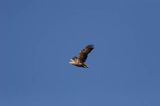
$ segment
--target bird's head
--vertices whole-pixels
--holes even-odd
[[[83,64],[83,68],[88,68],[88,65],[84,63]]]

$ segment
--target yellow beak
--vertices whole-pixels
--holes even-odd
[[[84,68],[88,68],[89,67],[85,64],[83,64]]]

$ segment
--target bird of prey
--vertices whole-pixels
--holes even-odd
[[[87,58],[89,53],[94,49],[94,45],[87,45],[86,47],[81,50],[78,56],[74,56],[72,59],[71,58],[69,63],[78,67],[87,68],[88,68],[87,64],[85,64],[85,62]]]

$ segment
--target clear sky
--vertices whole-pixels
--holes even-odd
[[[1,0],[0,3],[0,59],[0,106],[160,106],[160,0]],[[69,64],[68,63],[69,59],[78,54],[80,50],[88,44],[95,44],[95,49],[89,56],[87,63],[90,67],[88,69],[78,68]]]

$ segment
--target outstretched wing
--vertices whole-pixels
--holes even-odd
[[[89,53],[94,49],[94,45],[87,45],[85,48],[80,51],[79,56],[80,57],[78,57],[81,62],[85,62],[87,58]]]

